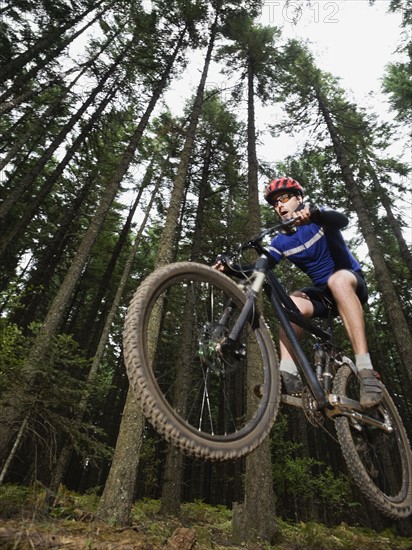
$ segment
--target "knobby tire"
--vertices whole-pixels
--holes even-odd
[[[392,433],[386,433],[382,430],[357,420],[345,417],[336,417],[335,423],[338,439],[347,465],[357,485],[361,490],[382,513],[394,519],[404,518],[412,514],[412,458],[408,437],[400,416],[392,399],[385,388],[382,402],[377,408],[364,411],[378,419],[382,419],[385,415],[389,418],[393,428]],[[348,365],[343,365],[339,370],[335,378],[333,389],[334,393],[359,400],[359,383],[356,376]]]
[[[227,276],[207,266],[191,262],[180,262],[159,268],[147,277],[135,292],[126,315],[124,333],[124,351],[126,368],[131,387],[140,401],[145,416],[157,431],[176,447],[194,457],[216,461],[236,459],[253,451],[268,434],[277,414],[280,398],[280,379],[277,356],[268,328],[256,310],[241,336],[239,345],[223,353],[219,352],[217,344],[230,332],[246,300],[246,293]],[[263,396],[256,397],[256,385],[263,392]]]

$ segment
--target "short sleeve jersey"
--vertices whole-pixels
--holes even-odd
[[[349,250],[340,230],[330,226],[310,223],[306,225],[298,226],[294,232],[278,234],[271,242],[269,250],[276,263],[280,262],[283,257],[288,259],[310,277],[314,285],[323,285],[336,270],[343,269],[357,271],[361,270],[360,264]]]

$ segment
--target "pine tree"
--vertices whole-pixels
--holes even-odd
[[[269,97],[268,84],[275,76],[277,53],[273,44],[277,31],[273,28],[254,26],[251,17],[242,15],[227,22],[226,36],[234,42],[221,48],[220,53],[221,58],[226,58],[229,71],[240,70],[240,80],[237,87],[237,95],[241,92],[244,81],[247,89],[247,119],[248,213],[246,228],[248,235],[256,234],[260,228],[260,216],[258,182],[258,166],[256,150],[255,107],[255,95],[263,101]],[[236,539],[241,541],[254,540],[258,537],[269,542],[273,541],[277,531],[275,519],[275,507],[273,490],[269,442],[267,440],[246,459],[245,490],[245,502],[234,509],[233,528]],[[254,370],[260,362],[257,355],[248,364],[248,372],[249,384],[253,387],[255,378]]]
[[[186,27],[179,34],[173,50],[167,53],[159,62],[154,62],[152,77],[159,71],[155,80],[151,81],[149,101],[139,123],[134,127],[126,148],[118,160],[107,167],[107,179],[102,197],[93,214],[89,225],[80,243],[69,268],[49,308],[46,316],[25,361],[23,369],[26,374],[26,388],[29,393],[36,378],[36,374],[49,348],[50,343],[61,327],[67,309],[76,286],[79,281],[94,244],[114,200],[120,188],[121,183],[133,159],[151,115],[168,82],[177,57],[183,49]],[[10,402],[4,412],[6,422],[0,432],[0,437],[4,448],[10,437],[10,426],[14,427],[15,423],[12,419],[19,417],[21,413],[17,402]],[[157,59],[158,51],[146,51]],[[163,44],[158,46],[162,50]]]
[[[191,116],[189,122],[185,140],[173,186],[171,202],[169,206],[164,228],[162,234],[161,245],[158,250],[156,264],[161,265],[172,259],[172,252],[176,245],[175,239],[176,237],[175,230],[179,216],[184,190],[187,170],[201,108],[206,79],[216,34],[217,15],[212,25],[210,38],[206,55],[204,66]],[[204,6],[199,6],[183,13],[188,26],[193,25],[199,20],[203,19],[205,13]],[[137,415],[138,408],[130,388],[123,415],[126,419]],[[107,509],[114,509],[113,502],[119,497],[111,484],[107,489],[111,502],[105,501],[105,509],[101,511],[107,517]],[[123,458],[120,450],[119,454],[115,455],[112,465],[114,471],[122,466]],[[127,505],[130,512],[133,495],[132,488],[130,484],[127,496]],[[136,476],[136,469],[129,465],[128,476]],[[112,480],[112,483],[119,483],[117,476],[113,479],[109,476],[108,483]],[[157,331],[156,327],[151,327],[154,333],[153,338],[156,338]],[[123,514],[123,522],[128,514]],[[123,433],[123,426],[121,425],[121,433]],[[175,508],[172,513],[177,513]]]

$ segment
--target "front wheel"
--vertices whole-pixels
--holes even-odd
[[[239,458],[255,449],[268,434],[276,415],[280,399],[280,378],[276,353],[270,334],[262,318],[255,309],[251,318],[244,328],[237,343],[224,349],[220,345],[230,333],[246,301],[245,292],[226,276],[207,266],[190,262],[181,262],[157,269],[138,288],[129,306],[124,326],[124,351],[126,368],[131,386],[141,403],[145,416],[159,433],[184,452],[193,456],[216,461]]]
[[[367,410],[364,414],[384,423],[386,430],[364,422],[361,416],[345,417],[336,417],[335,423],[338,439],[349,470],[358,486],[377,508],[386,515],[393,518],[404,518],[412,514],[412,460],[411,451],[406,431],[393,401],[384,387],[383,394],[383,402],[378,406]],[[333,390],[336,394],[359,400],[359,380],[348,365],[343,365],[339,370],[335,378]]]

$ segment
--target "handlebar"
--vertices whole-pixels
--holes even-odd
[[[218,255],[217,260],[226,265],[230,268],[232,263],[234,259],[238,256],[245,250],[250,249],[254,249],[261,253],[266,254],[269,258],[269,252],[263,248],[260,242],[267,235],[276,233],[285,228],[293,226],[296,222],[296,218],[291,218],[276,225],[262,231],[258,234],[251,238],[247,241],[239,245],[235,253],[223,254]]]

